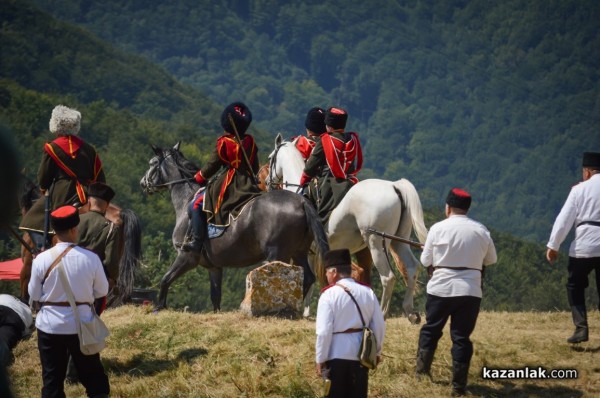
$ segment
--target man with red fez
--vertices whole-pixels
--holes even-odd
[[[44,145],[44,151],[38,172],[38,183],[43,193],[49,190],[51,202],[51,210],[55,209],[66,204],[80,206],[87,203],[87,186],[94,182],[105,182],[105,177],[100,158],[94,147],[88,144],[76,134],[80,132],[81,113],[76,110],[59,104],[53,110],[49,125],[50,132],[57,135],[56,139]],[[44,244],[43,239],[46,199],[42,196],[23,217],[20,226],[20,230],[26,230],[40,249]]]
[[[316,205],[318,213],[322,220],[327,220],[331,212],[340,202],[348,191],[358,180],[356,175],[362,167],[362,151],[358,135],[353,132],[344,132],[348,116],[344,109],[332,107],[326,111],[324,120],[327,132],[321,135],[321,139],[316,144],[306,163],[300,182],[302,186],[307,185],[312,178],[317,177],[317,201]]]
[[[570,230],[574,227],[575,233],[569,251],[567,291],[575,330],[573,335],[566,340],[570,343],[578,343],[588,341],[588,332],[587,311],[585,301],[585,290],[588,286],[588,277],[591,271],[595,270],[597,279],[600,272],[600,152],[585,152],[583,156],[582,169],[583,181],[572,188],[561,210],[554,223],[547,247],[547,260],[552,264],[557,258],[560,245],[566,238]]]
[[[351,258],[348,248],[328,251],[323,258],[328,285],[321,292],[318,304],[316,320],[316,371],[318,376],[330,378],[331,385],[328,398],[366,398],[368,394],[368,369],[359,363],[358,354],[362,338],[363,321],[375,333],[377,344],[377,363],[381,362],[381,355],[385,332],[385,321],[377,297],[370,287],[362,285],[351,278]],[[360,307],[360,314],[357,305]]]
[[[81,382],[85,388],[88,397],[99,398],[107,397],[110,392],[109,381],[98,354],[84,355],[81,351],[75,318],[59,275],[61,266],[64,271],[75,300],[79,317],[83,322],[91,320],[94,300],[106,296],[108,289],[108,283],[99,257],[93,252],[75,245],[79,220],[78,210],[74,206],[67,205],[54,210],[50,216],[50,222],[58,241],[54,247],[38,255],[34,260],[28,290],[32,300],[39,303],[41,307],[35,322],[38,332],[38,347],[42,368],[42,397],[64,397],[64,382],[68,359],[71,354]]]
[[[419,337],[416,365],[416,374],[418,378],[422,376],[431,377],[430,370],[436,348],[446,322],[450,318],[450,335],[452,342],[451,354],[453,362],[452,396],[465,395],[469,366],[474,351],[470,336],[474,329],[479,312],[482,294],[482,279],[483,267],[497,262],[497,256],[494,244],[487,228],[467,216],[472,200],[469,193],[459,188],[452,188],[447,196],[445,210],[446,219],[433,225],[429,231],[420,259],[423,265],[428,268],[430,279],[427,285],[426,324],[422,326]]]
[[[208,162],[195,176],[196,181],[202,185],[206,185],[206,190],[200,190],[189,206],[189,211],[193,232],[192,241],[185,244],[182,250],[200,252],[207,233],[207,222],[220,226],[228,226],[232,219],[236,218],[245,204],[253,198],[262,193],[257,185],[255,176],[259,169],[258,151],[253,136],[246,132],[252,120],[252,115],[248,107],[241,102],[234,102],[224,109],[221,116],[221,123],[224,133],[219,138]],[[241,141],[242,148],[236,136],[236,130]],[[222,170],[214,180],[208,180]]]

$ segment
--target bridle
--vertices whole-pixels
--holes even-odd
[[[273,152],[269,157],[269,173],[265,181],[268,188],[268,190],[275,189],[281,189],[285,187],[299,187],[302,185],[286,182],[288,181],[283,181],[283,176],[277,175],[277,156],[280,148],[291,142],[289,141],[284,141],[278,144]],[[271,177],[274,176],[275,178]]]
[[[195,181],[194,176],[190,174],[193,172],[185,168],[179,164],[177,153],[176,151],[171,151],[165,157],[164,153],[157,155],[150,160],[149,164],[156,163],[146,173],[142,179],[145,193],[150,193],[161,190],[159,188],[169,188],[176,184],[187,183],[193,189],[190,182]],[[173,157],[173,162],[177,168],[181,178],[179,179],[160,184],[154,184],[153,181],[155,176],[162,167],[163,162],[169,157]]]

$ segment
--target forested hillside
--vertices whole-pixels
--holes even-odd
[[[376,176],[391,179],[406,177],[415,183],[426,206],[440,206],[449,187],[462,185],[475,195],[474,215],[488,225],[541,243],[547,239],[551,225],[570,188],[580,177],[579,165],[582,150],[600,150],[599,83],[600,45],[597,22],[600,18],[600,3],[594,0],[515,0],[496,2],[481,0],[334,1],[218,0],[208,4],[185,0],[167,4],[157,0],[88,2],[81,0],[34,0],[55,16],[77,23],[127,51],[137,52],[162,65],[181,81],[198,88],[222,104],[236,97],[245,100],[256,113],[256,125],[267,131],[293,134],[301,131],[306,110],[315,105],[325,106],[334,104],[346,107],[351,114],[348,128],[359,131],[365,148],[366,167],[361,177]]]
[[[175,219],[168,194],[144,196],[138,186],[152,153],[148,144],[171,146],[181,139],[184,155],[199,165],[205,160],[219,130],[219,113],[225,102],[240,98],[248,102],[257,115],[265,115],[260,107],[263,102],[245,96],[248,86],[240,85],[240,90],[220,98],[191,79],[173,77],[165,64],[158,66],[149,59],[130,53],[142,51],[131,46],[118,49],[83,28],[58,20],[25,1],[0,0],[0,122],[12,131],[26,175],[34,180],[43,143],[50,139],[48,124],[52,108],[60,103],[79,109],[83,114],[81,136],[96,146],[101,155],[109,183],[116,188],[115,203],[134,210],[143,222],[144,275],[138,282],[141,287],[155,287],[176,254],[169,240]],[[485,309],[548,310],[566,308],[564,255],[558,265],[551,267],[543,260],[544,246],[513,237],[530,219],[523,214],[522,222],[513,222],[510,233],[493,231],[499,254],[499,263],[487,271]],[[235,87],[237,82],[226,77],[250,72],[234,49],[225,45],[240,41],[258,48],[258,41],[244,42],[244,38],[231,39],[238,31],[218,30],[230,26],[245,26],[251,32],[252,23],[238,24],[256,14],[216,2],[215,8],[206,8],[212,17],[193,26],[212,30],[205,38],[224,45],[214,56],[213,75],[204,70],[207,79],[219,79],[225,87]],[[504,146],[491,144],[480,152],[489,162],[457,157],[448,169],[469,159],[481,173],[495,174],[491,179],[474,179],[472,191],[476,198],[476,217],[482,219],[487,215],[490,226],[507,223],[513,211],[524,211],[518,195],[510,193],[516,182],[484,195],[486,185],[501,184],[504,170],[494,163]],[[284,114],[282,128],[300,132],[306,107],[316,104],[327,105],[338,88],[325,87],[290,51],[283,51],[269,68],[280,68],[283,74],[277,77],[293,86],[298,82],[315,88],[320,97],[307,97],[292,88],[287,94],[297,94],[294,109],[303,108],[295,114]],[[364,137],[370,160],[369,169],[364,175],[377,173],[378,162],[387,167],[398,167],[397,172],[381,171],[391,179],[408,175],[415,160],[403,162],[395,155],[375,152],[372,142],[378,135],[372,124],[400,122],[390,108],[380,114],[386,117],[360,120],[358,108],[344,94],[342,104],[352,109],[351,123],[364,124]],[[186,305],[195,311],[209,310],[209,284],[206,270],[193,271],[172,286],[168,302],[178,309]],[[432,210],[428,215],[427,226],[442,218],[440,210],[444,193],[434,184],[461,185],[465,179],[455,180],[449,173],[427,178],[420,177],[438,167],[433,159],[411,178]],[[524,162],[546,159],[546,155],[519,142],[521,162],[513,165],[518,181],[531,189],[546,180],[540,177],[532,178],[529,173],[552,171],[536,165],[525,171],[519,171]],[[235,309],[243,297],[246,271],[225,270],[223,309]],[[567,168],[557,180],[556,190],[548,185],[539,198],[535,190],[526,192],[544,204],[566,179],[576,180],[579,155],[572,154],[570,161],[560,162],[557,151],[555,168]],[[263,158],[269,151],[275,130],[266,127],[273,119],[256,116],[256,122],[264,129],[253,129],[261,144]],[[148,47],[162,43],[163,30],[183,26],[183,20],[170,23],[150,19],[146,22],[162,35],[146,36]],[[0,232],[0,260],[17,257],[18,248],[8,234]],[[132,13],[146,10],[153,2],[128,2],[132,9],[118,9],[133,25],[143,23]],[[466,144],[452,148],[440,140],[435,151],[425,151],[423,156],[451,155],[468,149]],[[81,3],[74,11],[96,16],[93,20],[102,20],[95,5]],[[281,45],[285,40],[272,32],[259,35],[267,46]],[[595,137],[596,131],[589,131],[586,142],[574,135],[568,141],[579,150]],[[404,288],[400,282],[394,294],[393,313],[398,315]],[[105,30],[117,33],[112,26],[110,2],[106,2]],[[483,209],[502,200],[503,210],[486,214]],[[249,84],[266,69],[260,67],[242,80]],[[395,150],[397,138],[376,148],[382,151]],[[170,13],[171,7],[167,5],[151,14],[154,18]],[[490,123],[481,107],[474,101],[481,123]],[[417,309],[423,310],[423,285],[416,299]],[[307,21],[300,6],[289,6],[298,13],[298,21]],[[182,41],[171,38],[172,51],[176,54]],[[230,51],[230,62],[221,63],[219,54]],[[594,290],[590,288],[588,300],[595,305],[598,299]],[[210,29],[212,19],[222,22],[223,17],[230,21]],[[431,97],[423,95],[418,101],[433,100],[439,93],[434,90]],[[406,111],[420,105],[399,106],[397,111]],[[386,91],[394,82],[389,81],[376,91]],[[378,274],[374,272],[373,285],[379,290]],[[510,164],[514,154],[507,151],[505,163]],[[395,74],[402,62],[398,62],[388,73]],[[214,39],[213,35],[224,35],[230,39]],[[282,96],[279,106],[290,103]],[[379,61],[373,56],[369,68]],[[560,201],[569,188],[562,188]],[[548,134],[545,142],[557,140]],[[354,34],[358,43],[364,35]],[[290,18],[288,27],[297,22]],[[552,222],[539,218],[538,223]],[[277,79],[272,87],[280,87]],[[423,272],[419,280],[425,284]],[[474,132],[469,141],[478,137]]]

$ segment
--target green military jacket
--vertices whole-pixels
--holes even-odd
[[[82,184],[84,191],[87,195],[87,186],[92,182],[107,182],[97,153],[94,147],[78,139],[79,147],[76,153],[68,154],[55,142],[65,137],[59,137],[55,141],[46,144],[46,148],[51,148],[56,156],[56,160],[45,150],[38,170],[38,181],[41,189],[49,190],[51,202],[50,211],[64,205],[80,202],[77,192],[77,181]],[[31,208],[23,217],[19,229],[41,232],[44,230],[45,208],[46,199],[43,195],[33,204]],[[57,160],[74,172],[77,178],[71,178],[59,165]]]
[[[321,139],[319,139],[306,162],[304,173],[311,177],[316,177],[317,180],[316,187],[311,184],[309,198],[315,204],[318,213],[322,220],[326,221],[333,210],[341,201],[348,191],[354,184],[351,180],[347,179],[337,178],[333,176],[328,166],[325,153]],[[330,135],[345,142],[349,138],[343,133],[335,132]]]
[[[95,211],[90,211],[80,216],[80,222],[78,226],[78,245],[92,251],[97,254],[102,262],[107,277],[116,281],[119,275],[119,244],[120,230],[118,226],[104,217],[104,215]]]
[[[236,218],[246,203],[262,193],[251,176],[255,176],[259,168],[259,162],[253,137],[249,135],[242,135],[243,142],[252,170],[249,169],[233,136],[227,133],[217,140],[217,144],[209,160],[199,173],[200,177],[195,178],[201,183],[208,182],[203,203],[203,211],[207,212],[207,222],[220,226],[228,226],[232,220]]]

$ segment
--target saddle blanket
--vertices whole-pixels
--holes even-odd
[[[209,223],[207,228],[208,230],[208,238],[211,239],[219,237],[224,233],[227,228],[227,226],[219,226]]]

